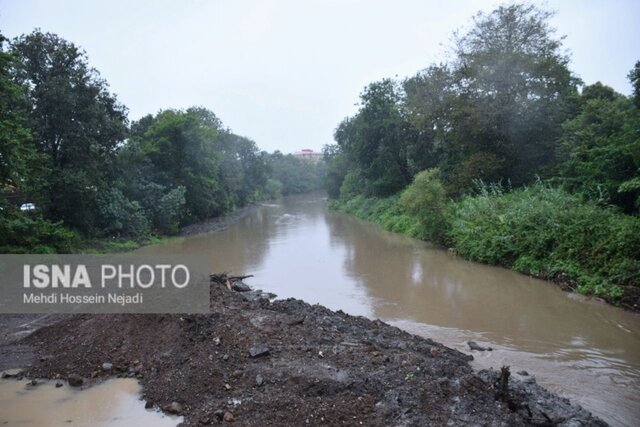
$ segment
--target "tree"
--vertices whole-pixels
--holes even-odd
[[[628,75],[628,77],[633,87],[633,91],[632,98],[637,108],[640,108],[640,61],[638,61]]]
[[[407,159],[407,148],[409,141],[415,137],[414,130],[403,113],[400,103],[400,90],[394,82],[388,79],[370,84],[361,95],[361,108],[355,117],[346,119],[336,129],[334,137],[341,151],[343,151],[351,163],[359,169],[368,186],[362,191],[378,196],[388,196],[399,191],[411,181],[411,175]]]
[[[110,186],[110,168],[113,164],[117,147],[124,141],[127,131],[126,110],[108,90],[106,82],[101,79],[97,71],[88,66],[86,55],[73,44],[53,34],[37,30],[30,34],[19,37],[12,44],[12,51],[19,59],[14,82],[28,87],[28,126],[32,130],[38,151],[46,156],[48,171],[43,178],[47,185],[39,195],[39,201],[47,216],[55,220],[64,220],[66,224],[84,231],[91,231],[95,226],[98,213],[96,201],[97,194]]]
[[[31,191],[35,169],[39,166],[40,160],[34,145],[31,133],[27,126],[27,106],[26,101],[27,87],[17,83],[13,80],[13,74],[17,63],[15,55],[5,51],[4,45],[6,38],[0,34],[0,192],[8,185],[12,185],[24,191]]]
[[[233,204],[221,184],[220,171],[221,151],[217,141],[222,125],[218,118],[211,112],[202,108],[190,108],[185,111],[179,110],[163,110],[150,121],[145,119],[146,130],[140,137],[139,143],[142,150],[158,173],[156,182],[166,188],[182,186],[186,189],[185,198],[185,213],[183,224],[218,216],[227,211]]]
[[[559,141],[560,147],[559,154],[561,162],[560,171],[565,187],[571,191],[584,193],[590,198],[606,203],[613,203],[623,208],[627,213],[639,209],[640,185],[634,184],[639,181],[640,155],[640,115],[638,110],[629,99],[599,82],[593,85],[585,87],[580,98],[581,104],[580,113],[574,118],[564,123]]]
[[[561,50],[561,39],[555,38],[548,22],[551,14],[532,5],[513,4],[499,7],[489,14],[479,13],[474,19],[474,26],[465,34],[456,36],[455,60],[452,65],[454,102],[450,107],[447,141],[444,145],[443,176],[454,192],[467,189],[474,179],[480,178],[488,181],[509,180],[515,185],[528,182],[537,174],[542,176],[555,159],[555,142],[561,130],[561,124],[574,112],[578,81],[567,68],[569,59]]]

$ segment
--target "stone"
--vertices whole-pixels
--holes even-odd
[[[239,292],[246,292],[251,291],[251,288],[246,284],[241,281],[235,281],[234,283],[233,281],[232,288],[233,290]]]
[[[494,350],[490,347],[486,347],[486,348],[481,346],[474,341],[468,341],[467,343],[471,350],[484,351],[491,351]]]
[[[111,371],[113,368],[113,364],[111,363],[106,362],[102,364],[102,370],[105,371]]]
[[[82,385],[84,381],[82,377],[80,375],[76,374],[72,374],[67,377],[67,378],[69,385],[73,387],[77,387],[82,386]]]
[[[180,414],[183,410],[183,406],[179,403],[175,401],[172,402],[172,403],[163,407],[163,411],[164,411],[171,414]]]
[[[10,369],[2,372],[1,378],[5,379],[6,378],[15,378],[22,377],[23,373],[22,369]]]
[[[516,373],[521,376],[529,376],[529,373],[527,371],[523,370],[519,371]]]
[[[255,358],[266,356],[270,354],[270,351],[268,347],[264,344],[257,344],[250,347],[249,352],[250,357]]]
[[[63,383],[59,381],[57,381],[55,385],[56,388],[59,388],[63,386]]]
[[[232,413],[230,412],[225,412],[223,417],[224,421],[229,422],[234,422],[235,419]]]
[[[262,375],[258,374],[256,377],[255,382],[258,387],[262,386],[264,382]]]

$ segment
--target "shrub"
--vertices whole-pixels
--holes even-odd
[[[602,208],[594,202],[585,202],[579,196],[570,194],[560,189],[538,183],[532,186],[505,193],[499,186],[484,186],[478,195],[464,197],[453,205],[448,238],[464,258],[486,263],[503,265],[524,273],[552,279],[560,275],[573,283],[579,292],[615,298],[622,294],[618,285],[640,286],[640,218],[624,215],[610,208]]]
[[[447,199],[445,190],[439,178],[439,173],[438,169],[428,169],[417,174],[414,179],[413,183],[406,188],[401,195],[399,200],[401,205],[405,211],[416,218],[420,222],[419,237],[423,239],[435,242],[443,242],[446,235],[447,225],[447,221],[445,217],[445,211],[447,204]]]
[[[0,217],[0,253],[70,253],[79,241],[79,236],[74,232],[64,227],[62,222],[54,222],[26,214],[18,214],[12,215],[8,215]]]

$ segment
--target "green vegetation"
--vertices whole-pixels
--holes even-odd
[[[444,245],[471,260],[509,267],[527,274],[560,281],[582,293],[602,296],[613,302],[639,307],[640,263],[640,61],[629,75],[635,92],[629,98],[600,83],[586,86],[568,70],[569,58],[563,53],[561,41],[549,26],[550,13],[530,5],[512,4],[499,7],[489,14],[477,14],[468,32],[455,34],[451,62],[433,65],[404,81],[383,80],[365,87],[358,112],[340,123],[335,132],[335,145],[325,146],[326,173],[325,186],[335,208],[376,223],[389,230]]]
[[[0,35],[0,252],[5,253],[92,251],[119,251],[133,248],[168,234],[174,234],[183,226],[224,214],[244,205],[289,194],[313,190],[322,187],[323,162],[311,165],[292,156],[260,151],[253,140],[231,133],[211,111],[198,107],[183,110],[167,109],[129,124],[126,109],[109,90],[108,85],[90,65],[84,52],[73,44],[55,35],[37,30],[9,42]]]

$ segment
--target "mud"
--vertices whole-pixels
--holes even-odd
[[[147,404],[184,417],[184,425],[203,425],[233,422],[239,425],[356,425],[379,426],[468,424],[504,426],[527,425],[607,425],[581,408],[544,390],[529,376],[522,382],[511,375],[506,391],[498,373],[491,371],[474,372],[469,364],[470,356],[427,339],[412,335],[378,320],[374,321],[292,299],[275,301],[263,298],[248,302],[240,293],[212,284],[211,297],[212,314],[203,315],[80,315],[62,318],[13,343],[3,343],[2,349],[17,345],[29,348],[34,356],[23,374],[28,378],[58,378],[62,381],[74,373],[84,378],[83,388],[112,377],[137,378],[143,386],[143,396]]]

